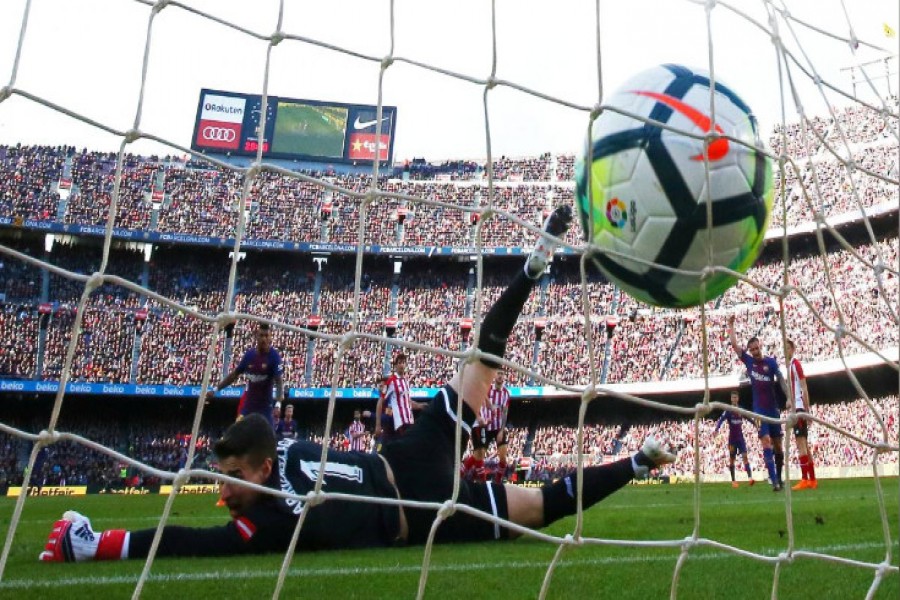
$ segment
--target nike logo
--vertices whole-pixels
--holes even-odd
[[[666,105],[686,117],[700,129],[707,133],[711,130],[712,123],[710,117],[678,99],[667,95],[648,91],[636,91],[632,93],[652,98]],[[724,138],[719,138],[708,145],[708,159],[713,162],[721,159],[729,152],[729,141]],[[689,158],[693,160],[703,160],[703,153]],[[719,133],[723,133],[722,129],[717,123],[714,129]]]
[[[376,119],[365,121],[361,121],[358,115],[355,120],[353,125],[355,129],[364,129],[374,125],[379,121]],[[383,117],[380,121],[384,121],[389,119],[389,117]]]

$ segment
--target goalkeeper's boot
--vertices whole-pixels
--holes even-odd
[[[806,481],[808,481],[807,489],[817,489],[818,486],[817,479],[811,479]]]
[[[661,443],[652,435],[647,437],[640,451],[632,457],[632,462],[636,477],[642,477],[647,475],[650,469],[654,469],[666,464],[672,463],[676,460],[676,456],[663,447]]]
[[[739,486],[738,482],[734,481],[731,482],[731,487],[734,488],[738,488]]]
[[[755,485],[756,481],[755,479],[749,479],[748,484],[751,487]]]
[[[559,238],[563,236],[569,228],[573,219],[573,213],[571,205],[560,205],[553,210],[546,220],[543,226],[543,233],[525,264],[525,274],[532,279],[538,279],[544,272],[554,253],[557,243],[546,236],[550,235]]]
[[[795,485],[791,487],[792,492],[793,491],[798,491],[810,488],[808,480],[804,479],[802,479]]]

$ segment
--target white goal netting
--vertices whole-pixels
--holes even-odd
[[[529,159],[507,158],[521,128],[587,130],[604,108],[605,77],[629,46],[646,43],[668,26],[689,31],[713,77],[742,69],[766,73],[747,101],[757,110],[762,102],[776,130],[766,151],[775,165],[776,197],[769,244],[782,244],[782,259],[757,266],[721,298],[691,311],[648,310],[592,276],[579,231],[571,231],[565,247],[580,259],[580,277],[553,281],[549,297],[527,305],[507,357],[515,383],[537,382],[582,401],[571,464],[580,471],[591,457],[590,435],[602,433],[584,419],[590,404],[614,398],[671,415],[671,421],[647,427],[682,448],[672,472],[695,482],[693,522],[680,539],[637,540],[585,538],[580,508],[573,531],[564,537],[529,530],[526,534],[558,547],[538,593],[544,598],[567,549],[582,544],[676,548],[680,553],[672,575],[671,596],[677,597],[681,572],[698,550],[710,548],[774,566],[772,597],[778,597],[780,571],[799,557],[871,570],[871,597],[886,576],[897,577],[896,538],[888,517],[899,509],[884,502],[884,475],[898,475],[897,398],[871,398],[854,369],[879,365],[898,381],[898,248],[896,212],[900,187],[896,39],[856,28],[853,2],[830,2],[826,16],[801,17],[785,2],[678,2],[684,20],[674,24],[648,13],[644,30],[620,31],[621,8],[599,2],[583,7],[590,19],[567,23],[572,40],[555,42],[566,52],[579,53],[575,71],[560,64],[567,55],[539,48],[557,38],[548,29],[560,24],[549,8],[498,1],[470,6],[467,18],[484,37],[470,40],[482,59],[473,70],[434,31],[441,18],[404,3],[387,2],[364,11],[382,46],[317,36],[315,27],[297,25],[295,4],[281,2],[238,19],[215,4],[135,0],[128,15],[144,29],[91,21],[96,37],[109,33],[108,54],[124,43],[121,36],[144,36],[145,42],[115,85],[132,87],[127,125],[94,109],[89,98],[104,89],[99,82],[72,83],[55,68],[29,57],[46,43],[37,33],[42,2],[24,0],[0,97],[0,110],[34,108],[89,128],[119,143],[107,193],[69,203],[75,217],[105,226],[100,266],[68,269],[0,244],[3,260],[45,270],[79,291],[55,341],[66,350],[48,368],[60,381],[49,422],[38,435],[0,420],[0,432],[35,443],[28,462],[29,472],[43,447],[65,441],[78,443],[174,485],[133,596],[141,595],[179,488],[193,479],[228,479],[195,464],[195,445],[190,444],[184,469],[161,470],[84,436],[56,429],[69,382],[87,378],[85,328],[95,334],[114,313],[96,299],[103,286],[129,290],[140,305],[158,309],[156,334],[203,339],[200,351],[179,363],[136,372],[147,380],[189,367],[200,387],[190,436],[197,440],[205,408],[204,395],[221,373],[225,330],[235,323],[270,322],[297,371],[303,370],[308,340],[315,340],[314,382],[293,380],[299,386],[321,383],[331,387],[323,440],[333,436],[337,387],[369,384],[373,374],[365,356],[384,355],[385,346],[410,350],[414,364],[432,368],[435,381],[445,380],[455,367],[480,358],[474,344],[457,343],[457,318],[470,316],[475,340],[483,313],[503,288],[485,266],[483,248],[532,245],[544,214],[555,204],[573,201],[572,154],[540,154],[528,146]],[[782,357],[787,339],[794,338],[830,368],[843,371],[858,396],[851,416],[814,412],[810,417],[824,446],[846,438],[856,443],[855,464],[869,465],[884,546],[884,559],[872,563],[804,547],[795,541],[791,491],[783,495],[787,535],[778,553],[763,554],[704,536],[700,485],[722,469],[707,449],[710,411],[727,407],[712,400],[713,390],[738,379],[724,331],[728,316],[737,314],[739,331],[758,335]],[[369,86],[360,96],[378,106],[376,139],[381,133],[382,107],[392,103],[408,109],[408,127],[437,135],[473,137],[457,173],[433,178],[388,179],[377,160],[368,177],[303,172],[256,157],[245,166],[193,151],[164,132],[165,114],[189,109],[167,105],[160,70],[195,69],[193,46],[179,47],[178,38],[198,22],[229,40],[253,42],[253,49],[228,68],[252,72],[264,102],[290,75],[292,59],[302,61],[302,77],[330,77],[353,64],[367,73],[351,84]],[[152,175],[135,176],[140,148],[191,156],[178,169],[202,165],[207,174],[180,190],[186,200],[224,189],[203,211],[172,205],[160,214],[159,229],[194,234],[215,211],[225,214],[221,237],[235,238],[224,290],[203,297],[111,273],[109,263],[117,227],[147,228],[150,220],[134,217]],[[390,274],[368,277],[364,245],[396,240],[398,210],[412,221],[400,243],[417,243],[416,234],[448,246],[473,246],[474,297],[466,308],[464,284],[451,285],[439,299],[432,291],[411,291],[407,313],[428,302],[446,307],[448,314],[408,320],[403,337],[387,336],[380,317],[397,317],[397,306],[373,320],[371,288],[389,289]],[[332,241],[357,245],[352,266],[334,286],[333,302],[341,319],[308,328],[310,290],[288,290],[274,302],[237,294],[246,238],[316,241],[326,228]],[[633,386],[649,374],[653,383],[703,380],[702,400],[689,408],[646,399]],[[275,597],[281,593],[307,509],[330,498],[320,478],[315,492],[308,496],[275,585]],[[30,482],[25,478],[0,555],[0,577],[5,576]],[[515,27],[531,19],[531,39],[523,56],[503,51]],[[528,341],[536,322],[558,349],[533,361]],[[454,116],[433,110],[422,88],[460,98]],[[785,435],[785,480],[796,480],[796,456],[791,435]],[[406,55],[407,39],[436,34],[424,55]],[[646,64],[681,62],[671,48],[655,47]],[[407,107],[391,83],[420,78]],[[418,596],[426,594],[432,543],[424,547]],[[474,511],[447,498],[434,525],[456,511]],[[798,253],[791,237],[812,231],[816,243]],[[317,219],[325,203],[338,218],[320,229]],[[886,233],[869,222],[886,215],[894,220]],[[647,351],[627,354],[635,347],[670,349],[666,357]],[[789,429],[797,419],[791,409],[780,422]],[[507,102],[521,103],[521,111],[506,115]],[[14,215],[16,196],[0,203]],[[167,19],[188,23],[183,28],[167,29]],[[848,239],[846,223],[863,222]],[[581,81],[571,91],[562,86],[565,79]],[[350,93],[338,85],[326,93]],[[223,87],[233,81],[218,71]]]

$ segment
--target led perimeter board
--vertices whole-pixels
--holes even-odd
[[[377,156],[383,162],[390,164],[393,158],[393,143],[396,120],[396,107],[382,106],[381,138],[376,139],[377,112],[375,106],[274,97],[268,96],[265,132],[260,136],[259,127],[263,111],[261,95],[201,89],[191,149],[202,152],[255,157],[261,143],[264,158],[295,159],[324,162],[373,163]]]

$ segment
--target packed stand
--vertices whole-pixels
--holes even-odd
[[[111,450],[119,452],[150,467],[175,473],[186,466],[187,454],[191,444],[191,433],[173,428],[172,423],[153,417],[143,417],[140,423],[125,424],[105,417],[101,422],[87,415],[71,418],[62,417],[56,430],[78,434]],[[163,482],[155,476],[74,441],[60,441],[46,447],[38,454],[30,484],[37,487],[56,486],[98,486],[107,492],[132,487],[158,485]],[[21,485],[32,447],[30,442],[5,434],[0,434],[0,487]],[[196,441],[193,468],[210,469],[214,467],[211,443],[222,433],[222,426],[202,429]],[[31,418],[7,423],[25,431],[36,432],[47,427],[46,420]]]
[[[527,301],[509,343],[507,358],[548,379],[584,386],[607,365],[606,383],[700,378],[703,372],[700,310],[673,311],[644,308],[595,275],[587,282],[588,306],[592,313],[593,365],[585,337],[580,276],[573,261],[561,261],[554,266],[545,293],[538,289]],[[319,332],[343,337],[358,319],[360,332],[373,336],[395,335],[397,339],[453,351],[464,351],[472,342],[472,331],[464,338],[460,319],[476,308],[475,267],[466,263],[450,263],[437,272],[430,261],[408,262],[397,279],[396,328],[390,333],[385,326],[390,315],[394,277],[389,260],[364,263],[358,315],[353,313],[355,272],[335,258],[322,269],[322,287],[316,312],[322,320]],[[121,287],[104,284],[89,297],[71,376],[76,381],[130,381],[132,349],[139,348],[136,383],[199,384],[204,370],[213,325]],[[790,262],[790,280],[797,290],[785,298],[788,334],[797,338],[803,360],[816,361],[840,356],[834,335],[807,306],[807,300],[829,326],[839,325],[838,307],[848,332],[841,341],[844,355],[897,346],[896,315],[888,301],[897,294],[898,279],[891,267],[899,260],[896,237],[855,248],[867,262],[889,265],[878,279],[868,265],[843,249],[827,255],[828,275],[837,294],[831,296],[823,260],[818,254],[799,255]],[[311,314],[317,266],[311,261],[254,252],[238,264],[234,309],[297,327],[305,327]],[[727,341],[726,318],[736,313],[739,340],[758,334],[769,352],[780,353],[781,342],[777,307],[762,290],[742,282],[706,307],[710,375],[737,374],[741,370]],[[188,258],[177,252],[158,252],[148,267],[150,289],[186,306],[213,315],[224,309],[230,259],[221,251]],[[274,340],[286,363],[285,381],[291,386],[330,386],[338,343],[279,328]],[[16,329],[17,335],[7,336],[1,361],[8,377],[34,377],[39,300],[33,297],[3,304],[3,327]],[[42,379],[57,379],[61,372],[83,283],[54,275],[50,277],[51,295],[61,299],[50,303]],[[361,338],[344,350],[340,381],[342,386],[363,385],[384,369],[385,343]],[[416,386],[439,385],[454,369],[454,359],[418,351],[412,362]],[[487,263],[481,287],[482,311],[496,301],[518,260]],[[100,257],[80,248],[75,252],[53,250],[53,263],[86,275],[95,269]],[[112,253],[108,269],[136,282],[141,280],[140,269],[145,266],[136,253]],[[779,288],[783,277],[782,263],[774,262],[755,266],[747,276],[763,285]],[[234,330],[230,369],[252,343],[252,328],[240,321]],[[225,336],[218,334],[214,373],[220,373]],[[512,373],[512,386],[535,382],[528,374]],[[136,316],[141,308],[147,309],[145,321]]]
[[[554,268],[544,310],[538,293],[531,296],[510,345],[508,357],[548,378],[576,384],[588,384],[593,370],[607,366],[606,383],[701,377],[703,346],[698,312],[647,311],[602,281],[588,281],[595,363],[591,365],[581,315],[581,288],[578,273],[564,267]],[[147,322],[137,323],[133,317],[142,297],[108,284],[92,295],[71,376],[78,381],[129,381],[131,352],[141,332],[137,382],[193,383],[201,380],[211,326],[150,300]],[[886,301],[896,293],[897,277],[888,270],[877,283],[869,268],[842,250],[828,256],[836,297],[829,296],[820,257],[796,258],[791,265],[791,283],[799,288],[828,325],[838,326],[842,314],[848,329],[866,343],[844,336],[840,349],[847,355],[897,345],[896,315]],[[471,340],[463,340],[457,326],[473,296],[466,297],[465,273],[440,276],[407,269],[398,279],[398,338],[441,348],[464,349]],[[259,314],[296,326],[304,326],[311,311],[313,265],[302,266],[299,273],[274,269],[258,254],[251,254],[239,268],[235,310]],[[76,184],[69,206],[99,178],[105,186],[115,170],[116,156],[64,148],[3,147],[0,162],[15,173],[5,196],[53,184],[66,160],[71,161]],[[759,330],[768,349],[780,349],[777,312],[763,292],[743,283],[733,288],[710,310],[707,332],[711,374],[729,374],[741,371],[727,343],[724,322],[730,312],[737,312],[740,337]],[[342,336],[358,318],[369,335],[383,335],[391,300],[390,271],[365,266],[359,314],[352,314],[352,275],[329,269],[318,312],[325,320],[322,331]],[[157,255],[149,266],[150,289],[210,314],[224,309],[228,262],[209,251],[209,263]],[[367,234],[377,241],[412,243],[469,244],[473,242],[472,212],[417,206],[400,229],[393,227],[402,202],[392,199],[374,202],[378,216],[367,220]],[[152,159],[153,169],[140,157],[126,156],[124,165],[136,186],[151,186],[163,168],[167,186],[174,185],[166,203],[221,188],[232,190],[215,201],[231,207],[242,180],[213,169],[187,168],[183,161]],[[42,379],[59,378],[76,306],[84,287],[83,282],[50,275],[52,305]],[[281,340],[291,385],[329,385],[338,345],[329,342],[311,343],[306,335],[285,331]],[[30,333],[37,319],[21,307],[39,300],[41,274],[32,267],[6,257],[1,262],[5,328],[19,322]],[[549,204],[572,200],[570,187],[509,183],[495,187],[494,205],[538,226]],[[283,198],[288,207],[299,194],[309,218],[291,215],[280,223],[299,224],[318,235],[324,193],[319,186],[267,172],[253,189],[259,198]],[[797,294],[786,297],[789,336],[803,332],[803,358],[810,361],[838,357],[838,342]],[[422,181],[400,182],[386,179],[379,188],[473,206],[487,205],[487,187]],[[346,386],[367,380],[382,368],[384,346],[362,339],[345,351],[344,359],[355,366],[339,377]],[[31,378],[36,370],[32,334],[6,341],[0,363],[8,376]],[[482,228],[486,240],[522,245],[532,236],[497,214]],[[98,253],[53,250],[50,262],[87,276],[99,267]],[[415,370],[423,385],[445,381],[454,361],[422,353]],[[337,203],[329,226],[338,239],[355,240],[356,203]],[[107,271],[138,282],[143,265],[137,253],[112,252]],[[876,170],[890,166],[885,144],[860,148],[861,164]],[[748,276],[767,285],[780,286],[781,264],[769,263],[754,268]],[[506,278],[489,272],[484,279],[483,307],[490,306],[502,290]],[[260,200],[249,212],[260,216],[261,227],[275,227],[283,210],[267,213],[266,202]],[[370,186],[369,176],[334,175],[335,182],[362,192]],[[896,238],[878,243],[884,265],[897,264],[897,243]],[[864,197],[881,202],[878,179],[861,186]],[[190,214],[196,208],[185,200],[181,222],[202,223]],[[848,198],[848,194],[829,188],[826,176],[819,182],[828,197]],[[816,165],[838,165],[822,171],[841,174],[840,164],[818,155]],[[314,345],[312,378],[306,379],[307,349]],[[231,359],[237,360],[248,341],[236,338]],[[529,376],[514,374],[514,385],[530,382]],[[876,261],[872,247],[858,249]],[[543,311],[546,315],[543,329],[535,327]],[[608,316],[616,317],[614,327],[603,322]],[[538,332],[537,362],[532,361]],[[873,136],[860,132],[862,143]],[[457,226],[469,217],[469,228]]]
[[[247,199],[243,198],[244,171],[223,169],[175,158],[143,157],[125,154],[114,225],[131,230],[147,230],[158,207],[158,231],[231,239],[236,234],[240,210],[246,213],[245,238],[285,241],[326,241],[355,244],[358,240],[360,198],[332,192],[320,185],[264,169],[253,183]],[[117,155],[64,147],[8,146],[0,148],[0,215],[21,219],[100,225],[107,222],[115,181]],[[472,211],[429,206],[404,199],[388,198],[371,203],[367,211],[364,242],[374,244],[466,246],[471,244]],[[495,159],[495,206],[537,225],[549,205],[571,200],[574,156],[544,154],[537,157]],[[829,217],[858,209],[843,165],[831,156],[808,130],[805,140],[797,122],[786,127],[788,153],[797,160],[798,176],[790,165],[787,180],[788,226],[812,220],[814,216],[801,192],[801,186],[814,191],[813,168],[821,195],[815,195],[815,206]],[[376,184],[380,192],[434,200],[474,208],[486,205],[488,189],[484,181],[484,164],[470,161],[449,161],[440,166],[417,161],[386,172]],[[894,179],[898,177],[891,150],[898,122],[860,106],[837,110],[837,120],[816,117],[811,124],[838,150],[839,131],[846,132],[856,165]],[[881,180],[859,173],[856,181],[864,207],[897,202],[897,189]],[[486,246],[513,246],[527,244],[531,238],[509,222],[497,219],[483,232]],[[301,171],[355,193],[364,194],[372,189],[371,175]],[[71,194],[63,203],[57,189],[65,167],[70,168]],[[395,224],[405,210],[411,215],[401,240],[396,237]],[[777,127],[770,140],[777,154],[783,145],[781,127]],[[161,181],[163,194],[153,199],[152,192]],[[779,226],[782,212],[776,209],[772,223]],[[897,98],[890,98],[889,110],[897,111]],[[572,243],[578,243],[578,234],[570,234]]]

